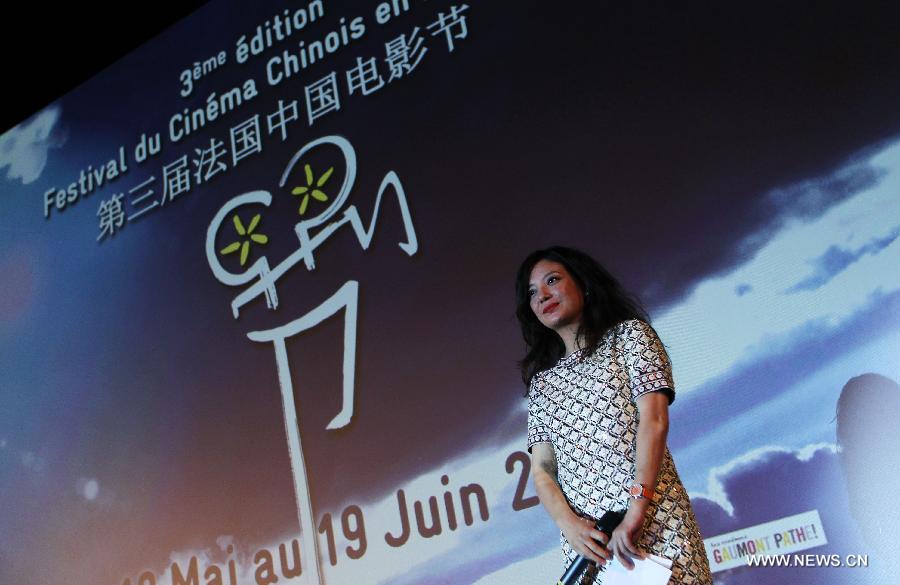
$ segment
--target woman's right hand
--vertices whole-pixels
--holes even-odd
[[[602,565],[613,557],[606,547],[609,537],[597,529],[594,521],[580,517],[573,513],[561,524],[561,531],[575,552],[587,558],[596,564]]]
[[[578,516],[571,508],[558,483],[557,476],[558,472],[555,452],[552,444],[548,442],[539,442],[532,445],[532,475],[536,491],[542,504],[574,550],[579,554],[598,564],[602,564],[611,559],[611,554],[605,546],[609,538],[597,529],[593,521]]]

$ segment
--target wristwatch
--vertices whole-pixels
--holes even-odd
[[[646,498],[651,499],[653,495],[654,490],[639,483],[633,483],[629,488],[629,494],[633,499],[637,500]]]

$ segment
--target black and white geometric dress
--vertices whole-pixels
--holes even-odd
[[[534,375],[529,390],[528,448],[539,441],[552,443],[557,459],[558,481],[571,507],[581,516],[597,519],[606,511],[628,509],[628,486],[633,482],[636,464],[636,436],[639,417],[636,400],[645,393],[663,390],[674,401],[674,389],[669,358],[655,331],[644,321],[631,320],[619,324],[606,334],[594,351],[582,350],[564,357],[553,367]],[[670,453],[666,447],[653,497],[647,511],[639,545],[642,550],[673,560],[671,585],[710,585],[712,581],[705,550],[687,494],[679,478]],[[566,565],[577,556],[561,534],[561,543]],[[598,575],[585,574],[582,584],[602,584],[602,570]]]

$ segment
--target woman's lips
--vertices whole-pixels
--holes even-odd
[[[543,309],[542,314],[546,314],[550,312],[556,308],[559,304],[560,303],[552,303]]]

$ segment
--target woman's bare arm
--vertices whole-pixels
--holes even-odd
[[[640,416],[636,439],[636,466],[634,482],[639,483],[651,489],[655,488],[658,474],[665,453],[668,428],[668,396],[662,392],[650,392],[639,397],[636,402]],[[640,537],[645,515],[650,503],[649,499],[643,498],[636,500],[631,500],[628,511],[619,526],[613,533],[609,543],[609,550],[628,568],[633,568],[632,558],[644,558],[644,554],[635,544]]]
[[[612,557],[605,545],[608,538],[596,528],[593,521],[580,517],[573,512],[559,485],[557,475],[557,462],[552,443],[543,442],[532,445],[532,478],[539,498],[543,506],[575,551],[596,563],[604,563]]]

